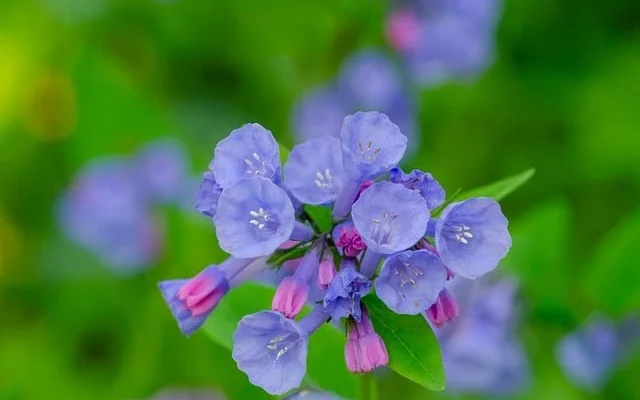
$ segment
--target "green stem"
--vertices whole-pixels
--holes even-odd
[[[378,400],[378,396],[377,383],[373,373],[368,373],[362,375],[360,379],[360,393],[359,400]]]

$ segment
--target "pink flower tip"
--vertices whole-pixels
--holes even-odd
[[[229,284],[223,272],[215,266],[209,266],[187,282],[177,291],[176,298],[182,302],[186,308],[190,311],[192,316],[197,316],[209,313],[219,302],[229,290]]]
[[[324,290],[328,288],[336,273],[334,264],[333,257],[329,251],[328,256],[326,256],[320,263],[318,269],[317,282],[319,288]]]
[[[272,310],[282,313],[286,318],[295,318],[302,309],[308,298],[310,289],[308,284],[296,276],[290,276],[285,278],[280,282],[275,295],[272,301]]]
[[[420,32],[420,24],[418,19],[413,12],[405,10],[400,10],[391,14],[387,21],[386,28],[386,36],[389,43],[396,51],[407,51],[412,49],[417,45]]]
[[[436,302],[426,310],[426,314],[429,319],[436,327],[440,327],[445,324],[450,322],[459,315],[459,309],[457,303],[446,289],[440,293]]]

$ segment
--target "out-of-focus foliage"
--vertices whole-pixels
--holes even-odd
[[[360,48],[384,46],[384,19],[388,3],[367,1],[147,0],[10,0],[0,2],[0,335],[0,398],[147,399],[166,388],[215,388],[230,399],[268,398],[238,371],[228,349],[209,340],[202,332],[186,340],[176,327],[155,286],[158,279],[193,276],[206,265],[224,260],[209,220],[173,205],[154,210],[165,222],[165,242],[158,262],[139,275],[128,278],[116,277],[90,253],[69,243],[55,222],[54,205],[83,166],[100,155],[130,155],[156,137],[174,137],[187,145],[192,170],[205,172],[216,141],[245,122],[260,122],[289,147],[294,142],[290,124],[292,107],[304,92],[333,78],[345,57]],[[639,309],[638,242],[640,191],[640,119],[636,111],[640,90],[640,4],[636,1],[582,2],[574,0],[507,0],[498,32],[496,63],[473,83],[443,85],[420,93],[420,144],[407,168],[418,167],[434,173],[445,187],[468,189],[535,167],[536,176],[502,203],[513,233],[513,249],[500,271],[519,280],[522,311],[519,330],[534,371],[530,388],[519,399],[630,399],[640,397],[637,381],[640,359],[631,357],[613,371],[613,376],[599,393],[586,394],[566,380],[552,355],[555,344],[597,310],[616,318]],[[379,375],[380,398],[441,398],[390,371]]]

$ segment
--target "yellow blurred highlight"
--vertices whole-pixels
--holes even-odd
[[[6,123],[9,118],[13,113],[15,105],[19,100],[20,93],[18,92],[18,88],[22,87],[23,80],[25,79],[28,61],[26,55],[18,44],[5,37],[0,36],[0,127]]]
[[[75,126],[77,119],[77,106],[76,93],[70,81],[66,76],[56,73],[47,72],[37,76],[28,88],[22,111],[22,119],[26,132],[41,140],[57,140],[67,137]]]

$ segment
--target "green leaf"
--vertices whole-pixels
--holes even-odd
[[[289,155],[290,151],[287,147],[279,143],[279,147],[280,159],[283,164],[286,162]]]
[[[523,172],[493,183],[463,193],[457,197],[456,201],[460,201],[472,197],[491,197],[498,201],[502,200],[506,196],[517,189],[534,176],[536,170],[532,168]]]
[[[432,330],[423,317],[419,315],[413,316],[396,314],[391,311],[374,295],[368,295],[363,300],[371,316],[376,331],[383,339],[389,354],[389,367],[401,375],[431,390],[443,390],[445,386],[445,377],[439,344]]]
[[[311,336],[309,346],[307,364],[307,377],[316,386],[324,390],[332,392],[347,398],[356,398],[358,393],[358,380],[356,376],[349,373],[344,362],[344,348],[345,339],[343,334],[329,324],[325,324]],[[228,349],[232,349],[232,335],[242,317],[263,310],[271,309],[271,301],[275,293],[273,288],[254,283],[246,283],[230,291],[222,300],[203,326],[204,331],[214,340]],[[304,313],[308,312],[310,308],[306,307]]]
[[[621,315],[628,311],[640,309],[640,269],[638,265],[640,253],[640,209],[628,217],[615,228],[603,239],[585,270],[584,290],[587,295],[598,307],[616,315]]]
[[[278,250],[266,261],[270,265],[279,266],[286,261],[299,258],[301,257],[308,251],[309,247],[302,243],[290,249],[282,250]]]
[[[305,205],[304,208],[305,212],[310,216],[319,228],[321,232],[330,232],[333,226],[333,221],[330,208],[322,206]]]
[[[527,296],[537,307],[546,304],[555,305],[559,307],[567,305],[568,288],[574,280],[573,273],[568,263],[568,242],[570,231],[570,221],[571,217],[570,206],[565,200],[558,199],[541,204],[510,224],[514,243],[508,255],[502,263],[502,268],[515,272],[521,282]]]

